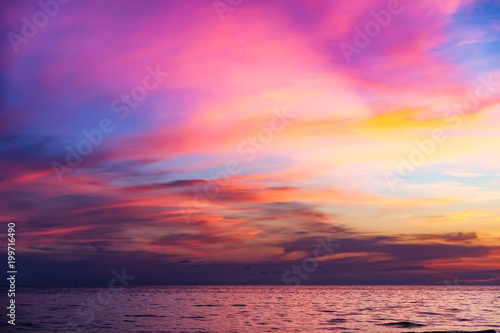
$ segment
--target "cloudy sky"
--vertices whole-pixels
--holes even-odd
[[[493,0],[210,0],[120,1],[2,2],[0,31],[4,36],[1,46],[0,222],[16,221],[20,277],[27,284],[106,284],[113,268],[135,275],[134,283],[288,283],[295,274],[302,284],[442,283],[457,277],[460,283],[500,283],[500,6]],[[310,274],[289,273],[309,260]],[[313,253],[323,241],[335,243],[337,247]]]

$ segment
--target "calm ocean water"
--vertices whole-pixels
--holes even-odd
[[[500,286],[484,287],[454,286],[213,286],[126,287],[111,293],[109,288],[83,287],[22,288],[17,295],[17,307],[16,328],[2,324],[0,331],[61,332],[332,332],[411,332],[500,330]]]

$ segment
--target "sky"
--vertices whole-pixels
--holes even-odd
[[[270,0],[224,0],[106,1],[44,0],[4,2],[0,12],[1,53],[0,140],[0,222],[6,231],[8,222],[16,223],[19,284],[106,284],[115,270],[135,276],[131,284],[439,284],[500,284],[500,64],[500,4],[492,0]]]

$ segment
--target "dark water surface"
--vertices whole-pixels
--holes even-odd
[[[90,287],[67,287],[21,288],[16,296],[16,328],[6,324],[6,309],[0,328],[1,332],[19,331],[42,332],[332,332],[410,332],[495,330],[500,333],[500,286],[482,287],[458,286],[180,286],[148,286],[117,289]],[[2,295],[2,309],[6,298]]]

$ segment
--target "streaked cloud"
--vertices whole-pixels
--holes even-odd
[[[389,5],[386,0],[334,1],[248,1],[220,20],[210,1],[156,1],[123,5],[116,1],[70,2],[15,53],[8,39],[4,40],[0,121],[0,221],[18,221],[22,251],[30,262],[74,262],[86,268],[85,260],[95,259],[96,268],[108,260],[127,261],[152,272],[160,263],[166,280],[172,283],[233,278],[236,283],[274,281],[290,262],[308,256],[317,237],[333,237],[342,245],[337,252],[319,260],[324,267],[311,282],[433,283],[443,280],[442,274],[459,271],[469,282],[500,281],[497,268],[500,227],[498,223],[499,174],[500,72],[495,60],[500,32],[496,19],[500,9],[492,0],[401,1],[401,11],[348,63],[338,45],[353,42],[358,27],[362,29]],[[85,133],[99,128],[103,119],[109,119],[114,127],[61,181],[54,172],[53,161],[66,163],[82,142],[90,139]],[[40,9],[35,2],[6,3],[0,17],[1,31],[22,33],[22,18]],[[385,174],[405,168],[420,152],[424,157],[392,192],[387,186]],[[148,75],[155,77],[149,67],[169,74],[143,97],[136,98]],[[447,139],[429,146],[436,129]],[[159,275],[151,273],[149,281],[159,281]]]

